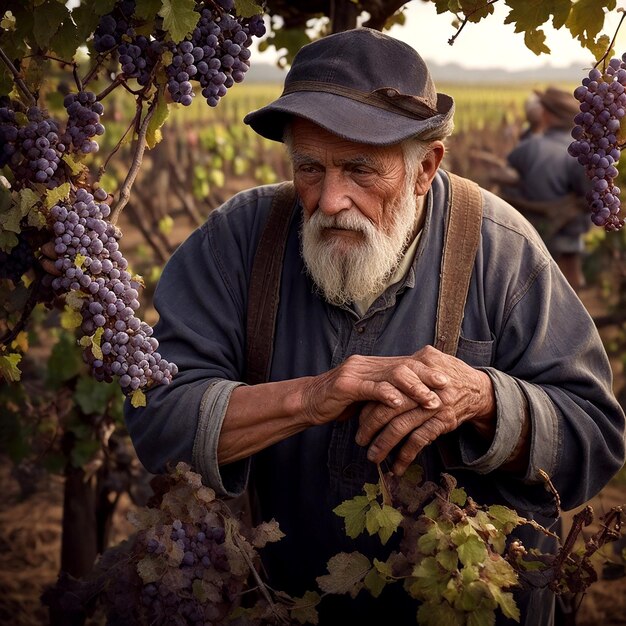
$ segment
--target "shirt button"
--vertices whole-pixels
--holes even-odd
[[[356,331],[360,334],[364,332],[365,328],[364,326],[360,326],[356,328]]]

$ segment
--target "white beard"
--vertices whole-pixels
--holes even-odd
[[[404,189],[394,204],[389,207],[391,221],[386,232],[375,226],[356,209],[345,210],[329,217],[317,209],[308,219],[304,217],[301,229],[302,254],[308,274],[327,301],[337,307],[383,293],[388,280],[398,266],[406,249],[413,237],[418,215],[418,204],[413,185],[408,179]],[[324,228],[341,228],[361,232],[362,240],[354,240],[322,233]]]

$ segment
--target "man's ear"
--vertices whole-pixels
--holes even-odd
[[[416,180],[415,189],[417,195],[422,196],[428,192],[432,181],[440,165],[445,153],[445,147],[442,141],[437,140],[430,143],[429,148],[421,163],[420,170]]]

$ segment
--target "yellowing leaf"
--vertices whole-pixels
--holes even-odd
[[[27,215],[31,208],[35,206],[39,201],[39,196],[32,190],[28,188],[23,188],[18,194],[18,203],[20,208],[20,212],[23,216]]]
[[[172,217],[167,215],[159,220],[158,225],[159,231],[163,234],[167,236],[171,233],[174,225],[174,221]]]
[[[365,496],[357,496],[354,498],[343,502],[332,510],[334,513],[341,517],[344,517],[345,529],[347,536],[351,538],[355,538],[365,530],[366,518],[366,513],[369,509],[370,505],[369,499]]]
[[[165,561],[151,555],[147,555],[137,563],[137,572],[145,584],[158,581],[162,576],[166,567]]]
[[[67,293],[65,298],[65,302],[68,306],[74,310],[79,311],[82,309],[85,299],[89,297],[86,293],[76,290],[72,290]]]
[[[77,268],[82,269],[84,268],[84,264],[87,257],[86,256],[81,254],[77,254],[75,258],[75,259],[74,263]]]
[[[9,382],[16,382],[20,380],[21,376],[21,372],[18,366],[22,357],[19,353],[12,353],[5,356],[0,356],[0,375]]]
[[[151,149],[162,140],[161,128],[168,118],[170,111],[170,105],[166,102],[164,94],[164,87],[158,91],[158,101],[148,125],[146,136],[147,145]]]
[[[103,358],[103,354],[101,348],[101,338],[105,328],[99,327],[95,332],[91,339],[92,339],[91,346],[91,350],[94,357],[101,360]]]
[[[146,397],[144,393],[140,388],[132,392],[131,399],[131,405],[135,408],[141,407],[145,407],[147,403],[146,401]]]
[[[290,616],[301,624],[305,624],[307,623],[317,625],[319,622],[319,616],[316,607],[321,602],[321,597],[317,592],[307,591],[302,598],[294,598],[294,603],[290,611]]]
[[[78,162],[69,154],[64,154],[61,159],[67,164],[70,169],[73,176],[76,176],[84,172],[88,171],[88,168],[83,164]]]
[[[78,328],[82,323],[82,317],[79,312],[73,309],[66,305],[60,317],[61,325],[64,329],[68,330],[72,330]]]
[[[277,521],[273,519],[269,522],[264,522],[253,529],[253,534],[251,542],[256,548],[263,548],[267,543],[278,541],[284,537],[285,535],[280,529]]]
[[[69,182],[52,189],[48,190],[46,193],[45,204],[48,209],[65,199],[69,196],[70,190],[70,184]]]
[[[12,349],[16,350],[20,350],[22,352],[26,352],[28,348],[29,344],[28,339],[28,333],[22,330],[13,341],[10,345]]]

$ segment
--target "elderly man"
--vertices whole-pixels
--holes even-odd
[[[471,275],[456,357],[434,348],[445,228],[450,214],[450,182],[440,166],[452,126],[453,100],[436,92],[425,63],[409,45],[364,27],[326,37],[304,47],[295,58],[281,98],[245,118],[258,133],[286,144],[293,163],[293,179],[298,200],[286,229],[268,380],[246,385],[248,302],[253,261],[278,186],[266,186],[242,192],[210,215],[206,223],[179,248],[165,268],[154,299],[161,318],[155,330],[165,357],[177,363],[180,371],[171,385],[151,390],[146,408],[127,411],[128,426],[140,458],[152,471],[161,471],[169,461],[188,460],[220,495],[237,496],[248,486],[257,498],[261,519],[277,518],[287,537],[264,550],[264,561],[272,586],[297,594],[315,587],[315,577],[324,574],[327,559],[338,552],[359,549],[373,555],[377,542],[348,540],[333,507],[377,479],[377,463],[401,475],[414,460],[436,481],[441,471],[450,471],[479,503],[501,502],[548,525],[555,505],[537,470],[548,472],[566,508],[576,507],[597,493],[624,462],[624,416],[612,393],[610,366],[592,321],[534,231],[514,209],[486,191],[478,194],[482,210],[479,247],[466,275]],[[375,600],[363,593],[355,601],[340,596],[323,599],[320,624],[415,623],[415,605],[395,595],[394,585]],[[550,624],[554,599],[542,591],[518,596],[527,624]],[[539,541],[526,532],[526,543]]]

